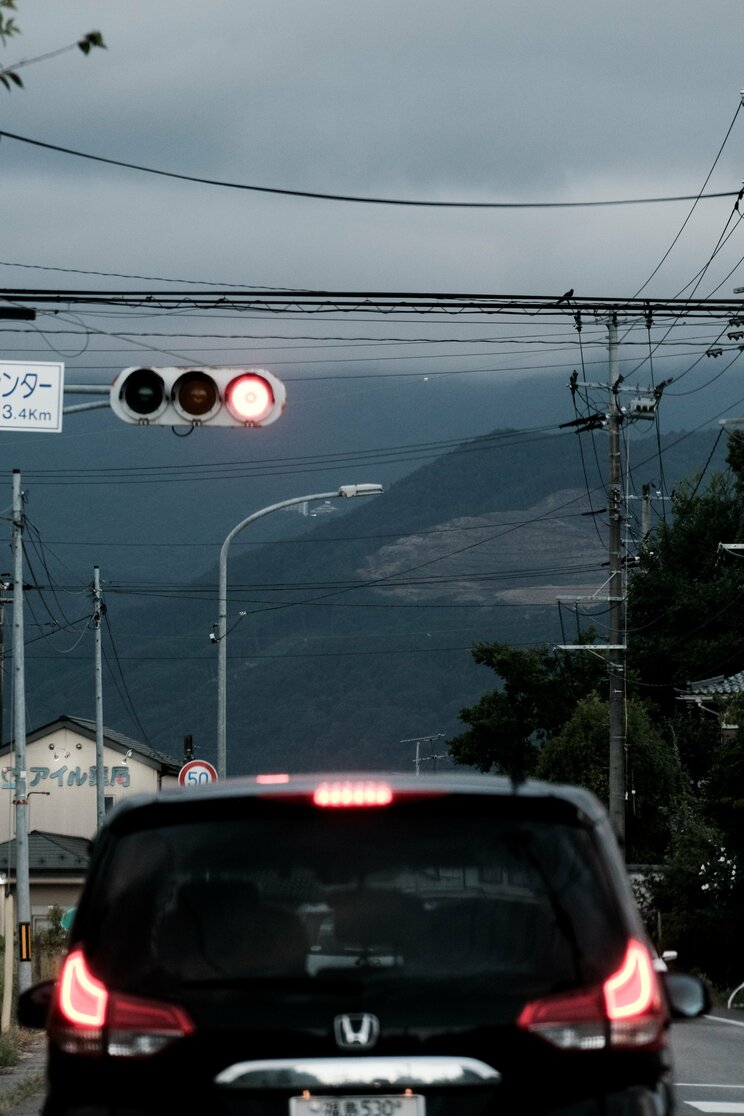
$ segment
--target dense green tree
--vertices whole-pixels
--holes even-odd
[[[470,728],[449,742],[450,753],[455,762],[474,766],[483,771],[495,770],[518,781],[534,773],[541,746],[558,731],[570,715],[578,699],[597,685],[604,672],[604,664],[589,653],[576,652],[571,658],[548,647],[523,650],[502,643],[481,643],[474,646],[472,653],[476,662],[487,666],[497,674],[502,684],[501,688],[485,694],[474,706],[462,710],[458,716]]]
[[[679,707],[670,718],[661,718],[658,722],[660,729],[674,745],[682,767],[687,777],[689,790],[694,797],[700,798],[704,792],[715,753],[721,738],[720,722],[715,710],[706,706],[704,710],[693,703],[679,703]]]
[[[677,692],[693,680],[736,673],[744,667],[744,565],[738,557],[721,552],[719,544],[744,540],[744,496],[737,478],[716,474],[704,492],[696,492],[694,485],[686,485],[675,498],[673,519],[660,525],[639,557],[638,565],[630,580],[628,600],[628,660],[630,666],[667,717],[678,711]]]
[[[658,863],[664,856],[683,786],[683,779],[678,757],[673,745],[655,727],[646,708],[638,701],[630,700],[627,704],[627,776],[626,857],[630,862]],[[547,781],[579,784],[591,790],[606,804],[609,796],[609,703],[593,693],[578,702],[572,715],[559,732],[546,743],[540,754],[535,773]]]
[[[740,868],[744,870],[744,747],[740,735],[724,738],[718,745],[713,753],[709,777],[704,786],[703,806],[707,816],[718,828],[723,835],[727,852],[737,860]]]
[[[699,969],[720,987],[730,989],[741,981],[741,942],[744,935],[744,884],[736,860],[727,848],[724,834],[706,820],[698,803],[690,799],[678,814],[677,824],[662,871],[650,881],[648,918],[649,926],[660,950],[676,949],[683,967]]]
[[[715,474],[703,491],[698,481],[686,484],[675,498],[673,518],[659,526],[642,552],[629,584],[629,660],[646,694],[653,694],[659,727],[675,744],[687,778],[689,797],[685,810],[678,810],[668,854],[652,892],[664,938],[662,945],[679,949],[683,963],[695,965],[726,987],[741,979],[738,951],[744,927],[744,700],[731,698],[726,704],[706,702],[704,710],[677,700],[690,681],[735,674],[744,670],[744,565],[737,554],[724,551],[719,544],[744,542],[744,436],[738,432],[730,435],[727,454],[728,474]],[[742,725],[742,732],[721,738],[722,721]]]

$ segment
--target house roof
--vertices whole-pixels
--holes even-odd
[[[29,864],[29,871],[40,873],[50,873],[79,874],[87,871],[89,860],[89,839],[33,830],[28,834]],[[0,871],[9,870],[14,873],[16,866],[16,839],[0,843]]]
[[[728,676],[715,676],[710,678],[688,683],[687,690],[679,695],[682,700],[689,700],[698,697],[706,697],[727,696],[744,693],[744,671]]]
[[[137,756],[140,761],[167,774],[177,774],[184,763],[175,758],[150,746],[104,726],[104,741],[107,746],[125,755],[128,751]],[[68,728],[91,740],[96,739],[96,723],[92,720],[65,715],[28,733],[26,739],[27,743],[40,739],[59,729]],[[4,743],[0,749],[0,755],[9,753],[12,749],[12,743]]]

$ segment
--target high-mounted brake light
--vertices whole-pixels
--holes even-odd
[[[64,962],[57,986],[49,1027],[50,1038],[66,1053],[99,1056],[106,1054],[116,1057],[145,1057],[156,1053],[171,1043],[192,1033],[195,1028],[187,1012],[178,1005],[126,995],[110,990],[91,973],[81,949],[71,951]]]
[[[561,1049],[587,1049],[655,1047],[660,1043],[668,1020],[659,985],[648,950],[642,943],[631,939],[620,967],[601,985],[535,1000],[525,1005],[518,1019],[518,1026],[539,1036]]]
[[[349,807],[382,806],[390,804],[393,798],[393,792],[389,784],[372,780],[343,780],[341,781],[327,781],[320,784],[313,793],[313,804],[323,807]]]

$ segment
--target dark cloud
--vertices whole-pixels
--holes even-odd
[[[109,50],[66,54],[25,70],[26,90],[4,95],[4,125],[12,131],[96,154],[185,174],[294,189],[448,200],[563,200],[692,193],[701,186],[740,100],[740,0],[631,2],[606,7],[587,0],[495,4],[492,0],[354,0],[277,0],[122,4],[107,0],[63,0],[42,7],[21,0],[18,17],[24,35],[6,47],[4,61],[56,48],[95,26],[103,31]],[[627,287],[641,281],[659,259],[685,215],[683,206],[491,213],[399,210],[267,197],[181,183],[1,141],[5,204],[15,217],[5,245],[10,257],[67,266],[225,278],[288,285],[442,284],[453,287],[602,290]],[[707,204],[670,261],[672,285],[702,264],[725,218],[727,201]],[[708,188],[735,189],[740,185],[739,124]]]

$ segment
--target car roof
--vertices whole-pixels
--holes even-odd
[[[377,771],[338,771],[295,774],[273,773],[228,778],[192,787],[169,788],[154,794],[131,796],[119,804],[106,816],[106,826],[132,812],[162,803],[174,808],[181,801],[187,809],[195,800],[228,801],[244,798],[309,798],[320,784],[385,782],[395,794],[409,797],[443,795],[493,796],[503,798],[560,802],[571,807],[593,825],[607,823],[607,812],[597,797],[586,788],[563,784],[553,784],[531,779],[516,783],[506,777],[475,772],[450,772],[417,774]]]

